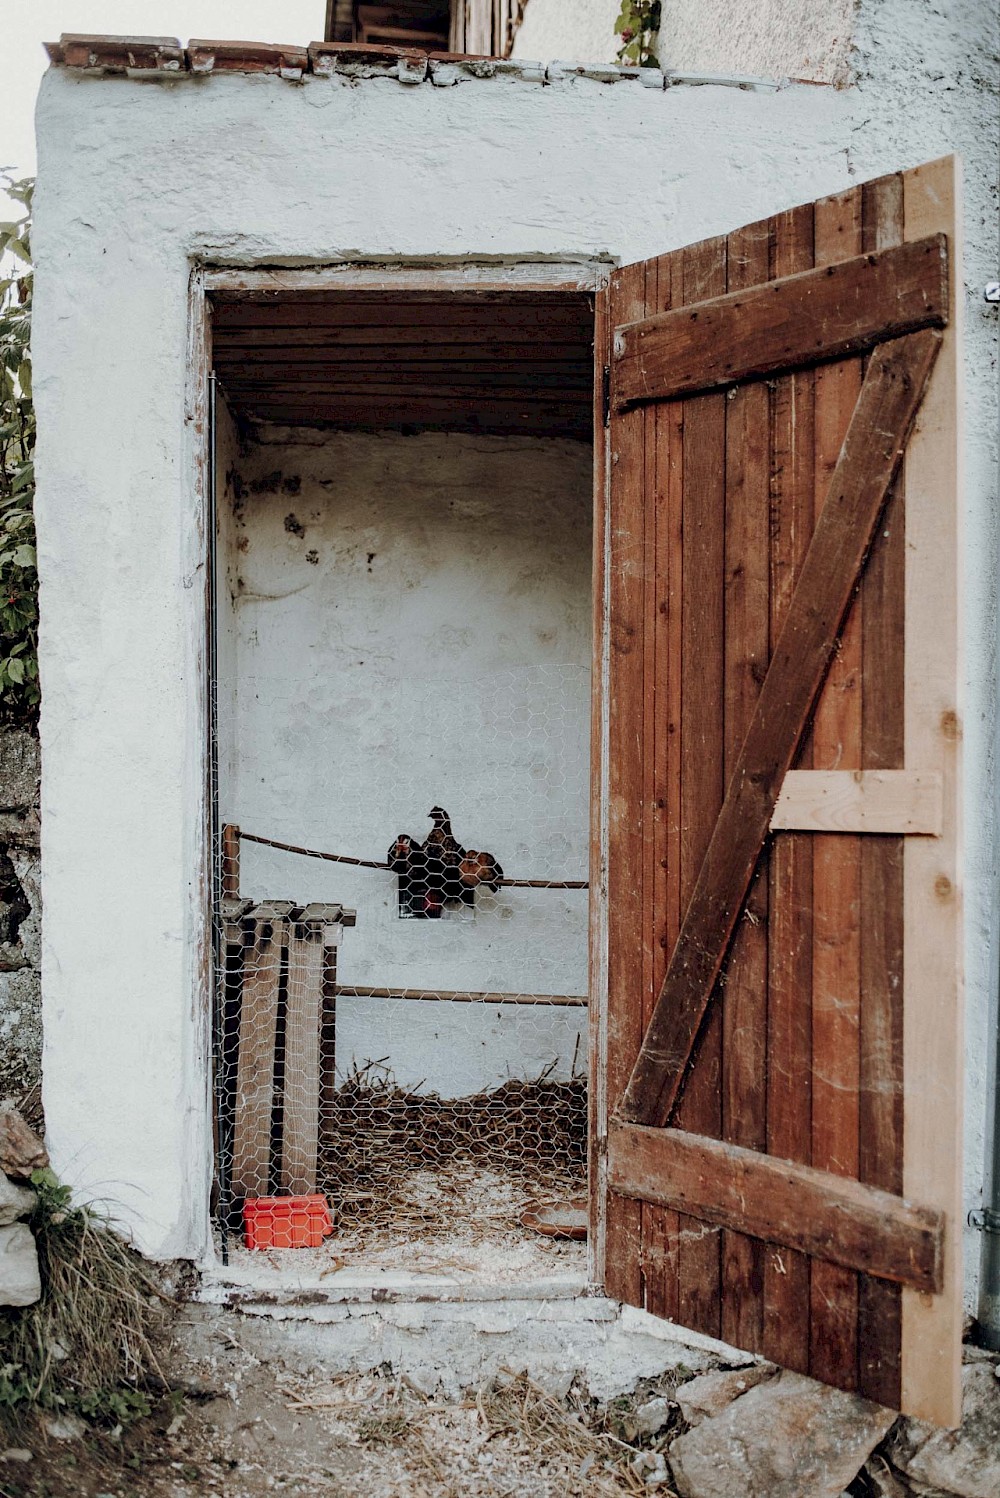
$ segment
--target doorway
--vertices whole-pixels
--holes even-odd
[[[215,503],[214,672],[217,1221],[231,1254],[244,1256],[245,1210],[291,1197],[321,1197],[333,1219],[302,1248],[252,1256],[279,1271],[401,1269],[511,1280],[584,1271],[587,1174],[594,275],[556,267],[460,268],[446,273],[354,269],[349,277],[296,272],[240,276],[210,289]]]

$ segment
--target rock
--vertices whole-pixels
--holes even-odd
[[[783,1372],[736,1398],[717,1416],[709,1418],[673,1442],[669,1453],[676,1489],[682,1498],[836,1498],[853,1481],[865,1460],[893,1424],[895,1414],[850,1394],[829,1388],[797,1374]]]
[[[694,1378],[678,1387],[676,1400],[685,1421],[691,1426],[697,1425],[703,1420],[718,1415],[736,1399],[774,1375],[776,1370],[773,1364],[760,1364],[743,1368],[707,1373]]]
[[[31,1231],[23,1221],[0,1227],[0,1305],[25,1306],[35,1303],[41,1297],[41,1286],[37,1250]]]
[[[633,1471],[646,1488],[654,1490],[667,1485],[670,1477],[665,1457],[659,1452],[640,1452],[630,1464]]]
[[[31,1451],[25,1448],[8,1448],[0,1453],[0,1461],[4,1462],[27,1463],[33,1461],[33,1455]]]
[[[87,1433],[88,1428],[85,1422],[78,1417],[71,1415],[62,1415],[48,1418],[44,1422],[45,1430],[51,1439],[62,1441],[82,1439]]]
[[[671,1402],[664,1398],[658,1397],[649,1400],[636,1408],[629,1418],[629,1424],[634,1428],[635,1436],[654,1437],[668,1425],[671,1415]]]
[[[35,1195],[33,1191],[18,1185],[0,1173],[0,1226],[5,1226],[29,1215],[35,1205]]]
[[[916,1484],[936,1488],[963,1498],[996,1498],[1000,1490],[1000,1387],[991,1362],[975,1361],[963,1367],[963,1415],[961,1427],[956,1431],[939,1430],[916,1421],[905,1422],[890,1452],[894,1464]]]
[[[48,1167],[49,1157],[43,1143],[14,1109],[0,1109],[0,1170],[8,1176],[24,1179],[29,1178],[33,1170]]]

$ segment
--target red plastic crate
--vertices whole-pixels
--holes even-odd
[[[334,1231],[333,1221],[327,1200],[321,1193],[301,1196],[280,1196],[247,1198],[243,1207],[246,1247],[253,1250],[276,1249],[320,1246],[324,1238]]]

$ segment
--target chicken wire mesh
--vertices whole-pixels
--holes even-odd
[[[496,673],[478,682],[475,720],[467,727],[479,745],[489,744],[476,778],[474,807],[453,818],[443,805],[429,807],[422,831],[396,831],[376,858],[362,858],[364,825],[349,816],[348,802],[370,808],[395,754],[400,775],[440,722],[441,700],[397,701],[396,722],[383,723],[383,752],[374,763],[362,756],[327,824],[338,823],[351,852],[294,843],[226,823],[218,845],[218,1152],[225,1221],[236,1229],[244,1200],[317,1191],[328,1197],[342,1229],[446,1235],[460,1218],[478,1212],[487,1233],[499,1210],[515,1214],[535,1199],[577,1199],[585,1189],[587,1133],[586,1030],[587,672],[575,668],[535,668]],[[384,822],[413,792],[399,783],[373,822]],[[263,804],[252,811],[255,830],[270,825]],[[475,844],[463,831],[474,822],[488,830]]]
[[[244,1199],[316,1191],[328,1196],[341,1228],[367,1234],[446,1236],[463,1217],[493,1228],[516,1220],[528,1200],[579,1198],[586,1174],[590,660],[590,452],[584,443],[522,439],[329,433],[277,428],[239,435],[220,401],[217,421],[214,696],[217,779],[216,1048],[219,1219],[238,1231]]]

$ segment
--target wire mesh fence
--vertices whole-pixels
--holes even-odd
[[[217,784],[216,1013],[217,1140],[221,1222],[239,1232],[243,1202],[264,1196],[325,1194],[345,1230],[446,1236],[462,1217],[494,1222],[533,1199],[579,1197],[586,1173],[590,658],[590,465],[570,444],[473,438],[263,434],[241,443],[220,411],[215,687]]]

